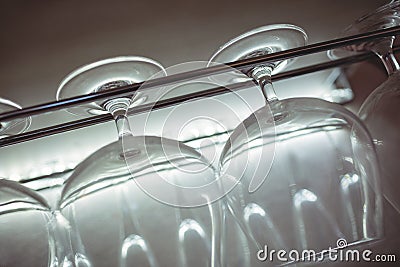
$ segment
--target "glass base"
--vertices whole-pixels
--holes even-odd
[[[58,100],[85,95],[102,91],[115,89],[121,87],[142,82],[150,78],[165,76],[166,74],[163,67],[155,61],[147,58],[135,56],[125,56],[106,59],[89,64],[79,68],[68,75],[60,84],[56,96]],[[73,114],[82,116],[106,114],[110,113],[102,107],[107,100],[102,100],[74,107],[68,108],[67,111]],[[130,108],[142,104],[148,100],[148,95],[138,92],[134,92],[131,96],[131,101]]]
[[[307,40],[307,36],[303,29],[294,25],[286,24],[274,24],[257,28],[241,35],[231,40],[217,50],[210,59],[210,62],[227,63],[239,60],[247,59],[265,55],[282,51],[298,47],[304,46]],[[293,61],[293,59],[289,59],[277,62],[273,62],[274,68],[272,74],[278,73],[280,71],[286,66]],[[247,74],[252,68],[244,71]]]
[[[6,121],[0,122],[0,138],[2,138],[10,136],[21,133],[27,130],[29,127],[31,123],[31,117],[26,117],[28,118],[22,118],[14,119],[10,121]],[[0,98],[0,114],[18,109],[22,108],[18,105],[8,100]]]

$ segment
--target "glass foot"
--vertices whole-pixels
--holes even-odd
[[[10,136],[21,133],[27,130],[29,127],[31,123],[31,117],[26,117],[28,118],[20,118],[14,119],[10,121],[6,121],[0,122],[0,138],[2,138]],[[0,99],[0,114],[18,109],[21,109],[21,107],[15,103],[11,101],[1,98]]]
[[[60,84],[56,96],[58,100],[109,90],[148,80],[150,77],[165,76],[166,74],[163,67],[155,61],[144,57],[132,56],[125,56],[106,59],[89,64],[79,68],[68,75]],[[110,112],[104,108],[105,100],[98,101],[73,107],[67,109],[70,113],[81,116],[106,114]],[[129,108],[142,104],[148,100],[149,96],[141,92],[136,92],[127,98],[131,99]]]
[[[261,56],[286,50],[302,46],[304,46],[307,40],[307,36],[303,29],[294,25],[286,24],[274,24],[260,27],[245,33],[231,40],[217,50],[210,59],[210,62],[225,63]],[[272,74],[278,73],[280,71],[286,66],[293,61],[293,59],[289,59],[273,63],[274,70],[273,70]],[[244,72],[247,74],[253,68],[250,68]]]

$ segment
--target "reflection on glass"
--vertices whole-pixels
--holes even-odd
[[[138,214],[139,212],[135,206],[137,205],[130,205],[127,200],[129,198],[126,194],[130,193],[123,187],[120,187],[121,192],[120,193],[121,201],[120,199],[121,207],[122,222],[121,233],[121,237],[123,240],[121,247],[120,264],[121,267],[132,266],[144,266],[155,267],[159,266],[156,258],[150,247],[146,238],[142,236],[143,232],[142,228],[135,214]]]

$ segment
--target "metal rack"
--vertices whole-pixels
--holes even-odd
[[[0,121],[4,121],[41,114],[87,103],[112,97],[128,96],[140,89],[143,90],[187,80],[226,72],[234,68],[244,72],[249,69],[261,63],[271,62],[309,55],[372,40],[379,38],[398,35],[400,34],[400,26],[391,28],[313,44],[302,47],[262,56],[229,63],[177,74],[155,79],[110,90],[71,98],[55,102],[51,102],[29,107],[14,111],[0,114]],[[57,134],[106,122],[112,120],[111,115],[105,114],[77,120],[34,130],[24,133],[4,138],[0,140],[0,147],[4,147],[23,142]],[[248,82],[243,82],[232,85],[229,90],[224,87],[218,87],[167,99],[156,103],[151,103],[138,106],[130,110],[129,115],[137,114],[151,110],[163,108],[179,104],[185,101],[190,101],[205,97],[213,96],[226,93],[232,90],[239,90],[245,87]],[[314,72],[367,60],[375,56],[371,53],[361,53],[352,56],[332,61],[320,63],[313,65],[296,69],[278,74],[273,77],[274,81],[286,79]],[[394,52],[400,51],[400,47],[395,47]]]

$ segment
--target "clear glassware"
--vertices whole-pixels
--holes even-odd
[[[224,251],[232,266],[238,266],[250,260],[252,266],[275,265],[279,263],[275,257],[273,262],[268,261],[271,250],[284,250],[288,253],[295,248],[299,252],[312,249],[318,252],[325,249],[355,245],[378,239],[382,236],[382,208],[378,166],[372,141],[367,130],[358,118],[341,106],[321,100],[309,98],[278,99],[271,81],[271,76],[290,62],[283,61],[257,65],[246,73],[258,83],[265,97],[265,106],[251,115],[234,130],[224,148],[220,158],[220,175],[237,181],[238,185],[226,196],[227,206],[230,211],[226,218],[230,223],[237,222],[243,232],[233,230],[225,235],[224,243],[230,243],[234,235],[239,240],[247,239],[249,257],[244,253],[229,250],[229,244]],[[224,63],[280,51],[304,45],[307,38],[305,32],[297,26],[286,24],[277,24],[258,28],[233,39],[220,48],[212,57],[211,61]],[[285,262],[300,260],[294,254],[292,258]],[[268,256],[257,260],[257,255]]]
[[[399,64],[392,51],[392,47],[395,36],[385,38],[377,39],[368,42],[345,47],[345,49],[338,49],[329,51],[328,55],[332,58],[336,58],[341,57],[345,54],[351,52],[372,51],[380,58],[388,74],[388,79],[372,92],[363,103],[358,113],[359,116],[364,122],[370,132],[374,142],[377,152],[382,174],[382,184],[384,196],[400,215],[400,197],[396,189],[400,185],[398,177],[400,170],[398,163],[400,159],[400,155],[398,134],[400,131],[400,116],[398,112],[398,108],[400,103],[400,88],[399,84],[400,78]],[[373,12],[362,17],[346,28],[342,34],[344,36],[353,35],[400,25],[400,1],[392,1],[392,2],[379,8]]]
[[[76,255],[71,254],[72,250],[70,245],[76,235],[70,227],[68,222],[61,214],[52,211],[51,207],[41,195],[17,182],[0,178],[0,239],[3,243],[0,250],[0,266],[72,266],[72,264],[77,264],[75,266],[85,267],[90,266],[80,255],[84,255],[78,246],[74,249],[77,251]],[[0,138],[11,136],[25,131],[29,128],[31,121],[31,117],[26,117],[0,123]],[[20,106],[6,99],[0,98],[0,113],[6,112],[21,108]]]
[[[20,133],[21,133],[28,129],[31,123],[31,119],[32,118],[28,117],[26,118],[14,119],[11,121],[6,121],[0,122],[0,138],[2,138]],[[3,113],[11,111],[17,109],[21,109],[21,107],[15,103],[9,100],[2,98],[0,98],[0,114]]]
[[[0,179],[0,238],[1,242],[0,255],[0,265],[3,266],[72,266],[76,261],[70,246],[72,237],[68,221],[59,214],[53,212],[51,208],[45,199],[41,195],[17,182],[4,179]],[[90,266],[81,261],[77,266]]]
[[[101,148],[78,165],[65,183],[59,202],[59,209],[75,226],[91,263],[96,266],[219,266],[219,258],[215,251],[219,251],[220,204],[207,201],[207,194],[194,196],[183,194],[181,188],[200,185],[216,180],[216,172],[212,166],[200,153],[178,141],[156,136],[133,136],[126,113],[130,107],[157,100],[163,88],[148,89],[133,93],[131,97],[121,97],[98,102],[69,110],[74,113],[82,115],[103,113],[108,112],[114,116],[118,132],[118,140]],[[82,67],[68,75],[60,85],[57,95],[57,99],[110,89],[167,75],[162,66],[153,60],[141,57],[119,57],[104,60]]]
[[[226,72],[220,74],[186,80],[178,83],[166,86],[165,94],[161,96],[161,100],[181,95],[219,87],[223,87],[230,92],[222,97],[208,97],[197,102],[193,101],[184,102],[167,110],[168,117],[161,121],[157,119],[157,113],[151,113],[145,118],[150,123],[149,129],[153,123],[167,125],[165,135],[177,137],[181,140],[186,140],[188,144],[200,150],[214,165],[218,166],[220,153],[232,129],[254,111],[254,106],[258,107],[263,104],[263,95],[254,83],[246,82],[242,87],[243,91],[233,87],[232,82],[250,80],[247,76],[233,68]],[[232,235],[241,231],[239,226],[231,221],[227,207],[221,202],[223,220],[222,221],[221,234],[229,241],[222,243],[224,247],[220,257],[222,266],[251,266],[250,255],[248,240],[242,235]],[[198,61],[180,64],[167,69],[169,75],[206,67],[212,63]],[[232,190],[236,182],[226,177],[217,177],[221,187],[221,197],[226,193]],[[241,255],[240,261],[230,255]]]

